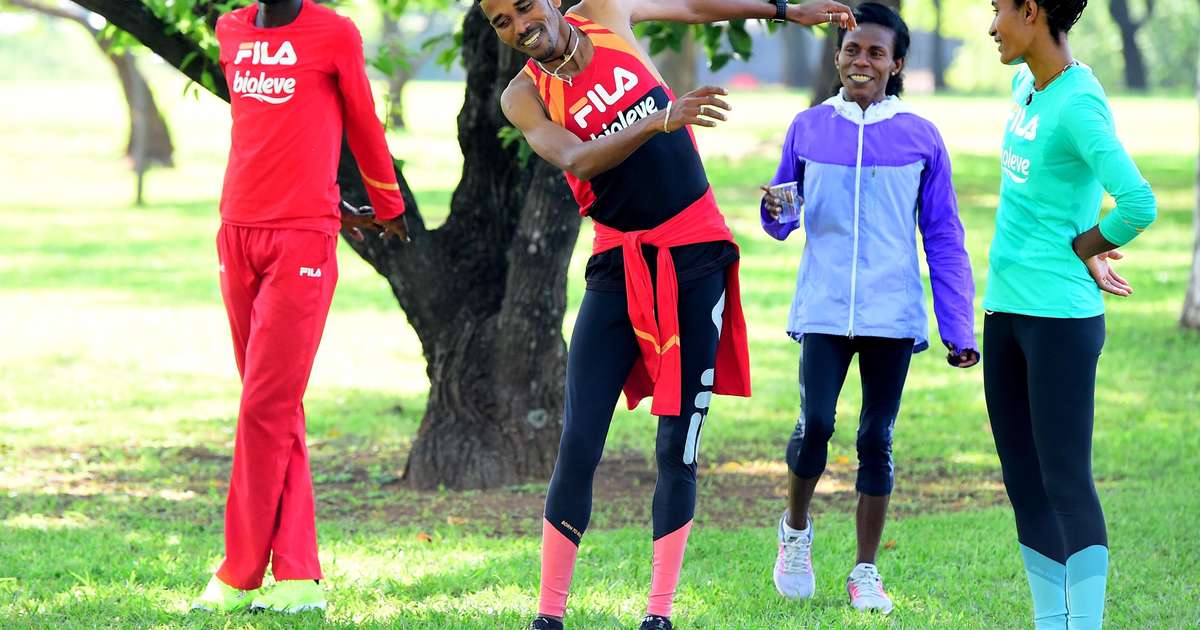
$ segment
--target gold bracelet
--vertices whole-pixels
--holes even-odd
[[[664,119],[663,130],[664,133],[670,133],[668,130],[668,124],[670,117],[671,110],[674,102],[669,101],[665,111],[666,115]]]

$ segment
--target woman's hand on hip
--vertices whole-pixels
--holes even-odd
[[[1123,297],[1133,294],[1133,287],[1109,265],[1109,260],[1119,260],[1125,258],[1122,253],[1114,249],[1088,258],[1083,261],[1089,273],[1100,289],[1111,294]]]

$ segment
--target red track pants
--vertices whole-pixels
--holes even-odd
[[[236,358],[243,385],[238,421],[232,472],[225,517],[225,559],[216,575],[225,583],[241,590],[260,587],[269,560],[275,580],[322,578],[317,551],[313,490],[305,441],[305,417],[302,401],[337,281],[336,236],[315,231],[242,227],[224,224],[217,235],[221,289],[230,324]]]

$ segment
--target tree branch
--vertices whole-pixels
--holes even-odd
[[[184,35],[174,31],[169,24],[160,19],[142,1],[118,0],[73,0],[79,5],[106,18],[111,23],[130,34],[196,83],[208,89],[203,78],[206,72],[212,77],[211,92],[227,102],[230,98],[224,76],[219,66],[209,58],[196,43]]]

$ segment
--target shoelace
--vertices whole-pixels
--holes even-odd
[[[851,581],[857,589],[859,597],[885,598],[886,596],[883,590],[881,577],[877,569],[873,567],[866,567],[861,571],[857,577],[851,576]]]
[[[648,615],[642,619],[641,630],[668,630],[670,627],[666,619],[659,616],[652,615]]]
[[[783,550],[783,570],[787,573],[795,573],[811,570],[809,563],[811,559],[811,538],[798,536],[793,539],[784,539],[781,543]]]

